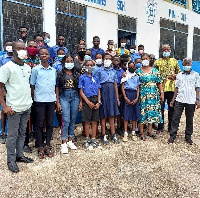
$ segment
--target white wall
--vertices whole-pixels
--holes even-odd
[[[56,12],[55,14],[56,7],[55,0],[44,0],[43,3],[44,7],[43,12],[43,31],[49,33],[51,38],[50,38],[51,40],[49,44],[50,46],[54,46],[56,43]]]
[[[188,36],[188,46],[187,51],[189,57],[192,57],[193,41],[193,27],[200,27],[200,14],[197,14],[192,11],[183,8],[167,2],[162,0],[154,0],[154,2],[157,2],[157,15],[155,18],[155,22],[152,24],[147,23],[148,18],[146,12],[146,7],[148,0],[124,0],[126,11],[119,11],[117,8],[117,0],[106,0],[107,4],[106,6],[99,5],[95,3],[90,3],[85,0],[72,0],[79,3],[87,5],[87,33],[86,37],[87,41],[87,47],[92,47],[92,37],[96,35],[100,37],[101,41],[100,48],[107,49],[107,40],[112,39],[116,42],[118,41],[117,28],[118,30],[118,14],[120,14],[131,17],[137,18],[137,32],[136,43],[137,45],[142,44],[145,46],[145,50],[146,52],[155,54],[157,58],[159,56],[160,34],[160,17],[172,20],[189,25]],[[51,41],[50,45],[54,45],[56,43],[55,8],[55,0],[44,0],[44,31],[49,32],[51,36]],[[172,18],[169,14],[169,9],[175,10],[176,14],[176,18]],[[185,23],[181,19],[181,13],[187,14],[187,19]]]
[[[90,7],[88,7],[87,10],[87,47],[89,48],[93,46],[92,41],[93,36],[99,36],[100,38],[100,48],[105,49],[107,48],[107,44],[108,40],[112,39],[116,44],[118,36],[117,34],[118,22],[118,16],[114,13],[104,11]]]

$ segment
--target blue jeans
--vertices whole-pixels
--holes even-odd
[[[62,93],[60,95],[60,102],[62,109],[62,120],[63,118],[62,127],[62,134],[61,139],[64,140],[67,138],[67,133],[69,130],[69,134],[68,137],[72,137],[74,136],[74,132],[76,119],[78,113],[79,99],[78,91],[77,91],[73,89],[67,89]]]

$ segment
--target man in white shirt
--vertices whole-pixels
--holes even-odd
[[[26,48],[24,43],[20,41],[17,41],[12,44],[13,49],[14,59],[6,64],[0,68],[0,102],[3,110],[8,116],[8,124],[7,149],[7,164],[9,170],[16,173],[20,171],[16,163],[17,162],[31,163],[33,160],[23,155],[23,148],[25,136],[25,131],[29,117],[30,113],[30,108],[32,104],[31,91],[29,81],[31,73],[31,69],[28,65],[23,63],[23,59],[25,58],[26,54]],[[6,99],[6,103],[3,96],[3,90],[4,84],[7,90]]]
[[[194,115],[195,107],[200,108],[199,97],[199,87],[198,83],[199,79],[199,74],[196,72],[192,70],[192,59],[186,57],[183,61],[183,72],[181,72],[176,76],[175,89],[174,96],[170,104],[172,108],[175,102],[174,112],[172,120],[170,135],[170,137],[168,141],[168,143],[173,143],[176,137],[178,128],[179,126],[181,116],[184,109],[185,107],[186,122],[185,139],[188,144],[192,145],[193,143],[191,136],[193,132],[193,119]]]

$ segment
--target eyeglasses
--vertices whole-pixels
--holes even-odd
[[[27,33],[29,31],[18,31],[21,33]]]

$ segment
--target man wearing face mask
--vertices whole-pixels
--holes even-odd
[[[138,47],[138,53],[136,53],[132,54],[131,58],[133,62],[137,59],[141,59],[142,54],[143,56],[144,50],[144,45],[140,44]]]
[[[7,145],[6,143],[7,149],[7,164],[9,170],[15,173],[19,172],[19,169],[16,163],[17,162],[31,163],[33,160],[29,158],[24,156],[23,152],[23,148],[25,135],[25,131],[27,123],[30,113],[30,108],[32,104],[31,91],[29,81],[30,76],[31,72],[31,68],[26,64],[23,61],[26,55],[26,48],[24,43],[19,41],[15,41],[12,46],[14,55],[14,60],[10,61],[0,68],[0,102],[3,110],[8,116],[8,128]],[[4,99],[3,94],[3,89],[4,85],[6,86],[7,94],[5,103]]]
[[[116,55],[116,51],[114,45],[114,41],[112,40],[108,40],[108,45],[107,43],[108,47],[105,51],[105,53],[109,53],[111,56],[115,56]]]
[[[31,67],[31,70],[34,67],[39,65],[40,63],[40,61],[36,55],[38,54],[38,46],[36,42],[32,40],[28,42],[27,51],[27,57],[22,61]],[[32,136],[33,138],[33,122],[32,124],[33,118],[33,107],[32,105],[32,110],[30,116],[30,118],[28,122],[26,130],[26,135],[24,145],[24,152],[29,153],[33,152],[32,151],[32,150],[29,146],[29,137]]]
[[[162,113],[163,123],[158,124],[158,133],[162,132],[164,128],[164,114],[165,102],[167,99],[168,109],[168,129],[169,133],[171,129],[171,124],[174,111],[174,109],[171,105],[170,107],[170,103],[173,97],[175,88],[175,83],[176,75],[181,71],[177,60],[174,58],[170,58],[171,50],[170,46],[168,44],[164,44],[162,47],[162,58],[159,59],[155,61],[154,66],[154,67],[158,69],[162,78],[162,84],[164,92],[164,103],[162,103],[161,107]]]
[[[51,66],[53,64],[53,60],[54,54],[53,48],[48,45],[50,42],[50,34],[46,32],[43,32],[42,34],[44,38],[44,45],[48,50],[50,54],[50,58],[48,62]]]
[[[192,146],[193,142],[191,138],[193,131],[193,120],[195,108],[200,108],[199,97],[199,87],[198,83],[199,75],[198,73],[192,70],[192,59],[188,58],[184,58],[183,63],[183,72],[181,72],[176,76],[175,89],[174,95],[172,101],[170,102],[170,106],[173,107],[174,106],[174,111],[171,127],[170,136],[168,143],[173,143],[177,135],[177,131],[179,126],[181,116],[184,109],[185,109],[186,122],[185,139],[186,142]],[[174,101],[175,103],[175,107],[174,105]]]
[[[78,55],[78,57],[74,59],[74,66],[77,72],[80,73],[81,73],[83,67],[83,63],[85,62],[84,56],[85,58],[86,52],[86,46],[81,44],[78,45],[78,51],[77,49]]]
[[[27,51],[27,58],[22,61],[31,67],[31,69],[36,66],[40,64],[40,62],[37,56],[36,56],[38,53],[38,46],[36,42],[34,41],[30,41],[28,42]]]
[[[130,55],[130,51],[124,47],[126,47],[126,39],[125,38],[121,38],[120,41],[120,48],[117,49],[117,55],[122,56],[120,55],[127,54],[125,55]]]
[[[57,56],[53,65],[52,66],[55,70],[56,68],[56,72],[57,72],[62,70],[62,60],[65,55],[66,55],[64,49],[60,48],[57,50]]]
[[[9,61],[10,61],[14,58],[13,57],[12,42],[10,41],[6,41],[4,48],[4,49],[6,53],[7,54],[5,54],[1,56],[0,57],[0,67],[5,64]]]
[[[13,59],[13,53],[12,46],[12,42],[8,41],[5,44],[4,50],[6,51],[6,54],[5,54],[1,56],[0,57],[0,67]],[[2,110],[1,113],[1,125],[0,138],[0,142],[2,143],[6,143],[6,129],[5,131],[6,127],[6,115]],[[6,92],[4,88],[4,97],[6,96]]]

